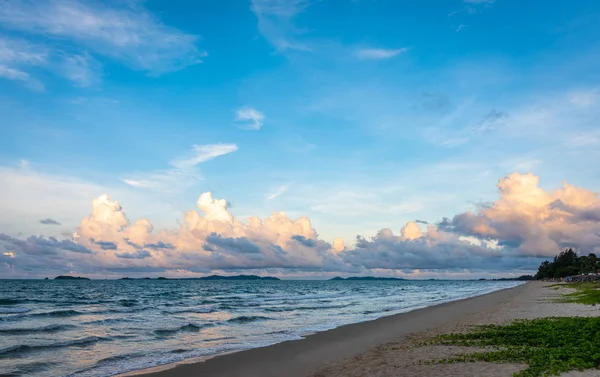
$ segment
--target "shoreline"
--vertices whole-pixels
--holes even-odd
[[[478,311],[497,303],[512,299],[530,283],[526,283],[479,295],[441,303],[379,318],[345,325],[307,335],[301,339],[286,341],[267,346],[190,359],[149,368],[118,374],[118,377],[140,376],[149,377],[200,376],[258,376],[265,377],[286,375],[292,377],[310,376],[324,366],[362,353],[373,347],[390,342],[412,333],[425,330]]]

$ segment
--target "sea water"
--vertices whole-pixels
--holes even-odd
[[[308,334],[354,323],[516,286],[522,283],[511,281],[212,281],[190,280],[98,280],[84,281],[26,280],[0,280],[0,376],[108,376],[198,357],[210,356],[302,338]]]

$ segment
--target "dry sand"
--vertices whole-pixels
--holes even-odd
[[[186,377],[190,376],[233,377],[280,377],[347,377],[428,376],[485,377],[508,376],[521,369],[525,365],[476,362],[435,365],[418,365],[414,361],[438,359],[473,351],[454,346],[417,346],[421,341],[439,334],[467,330],[470,325],[478,324],[505,323],[515,319],[557,316],[600,316],[600,305],[595,307],[577,304],[558,304],[550,301],[560,293],[541,282],[530,282],[521,286],[467,299],[452,302],[366,322],[344,326],[336,329],[311,335],[303,339],[216,357],[203,362],[177,365],[172,368],[142,375],[152,377]],[[562,377],[600,377],[600,371],[563,373]]]

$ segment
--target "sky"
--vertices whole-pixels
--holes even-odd
[[[191,277],[207,275],[249,273],[297,279],[363,275],[452,279],[517,276],[535,272],[540,262],[571,246],[583,254],[600,253],[600,56],[600,1],[588,0],[562,2],[502,0],[205,0],[193,2],[178,0],[0,0],[0,278],[37,278],[62,274],[109,278],[152,276]]]

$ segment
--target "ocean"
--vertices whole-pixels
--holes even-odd
[[[209,357],[223,353],[268,345],[288,340],[299,339],[308,334],[454,300],[478,295],[522,284],[514,281],[213,281],[191,280],[93,280],[89,281],[31,280],[0,280],[0,376],[108,376],[198,357]]]

